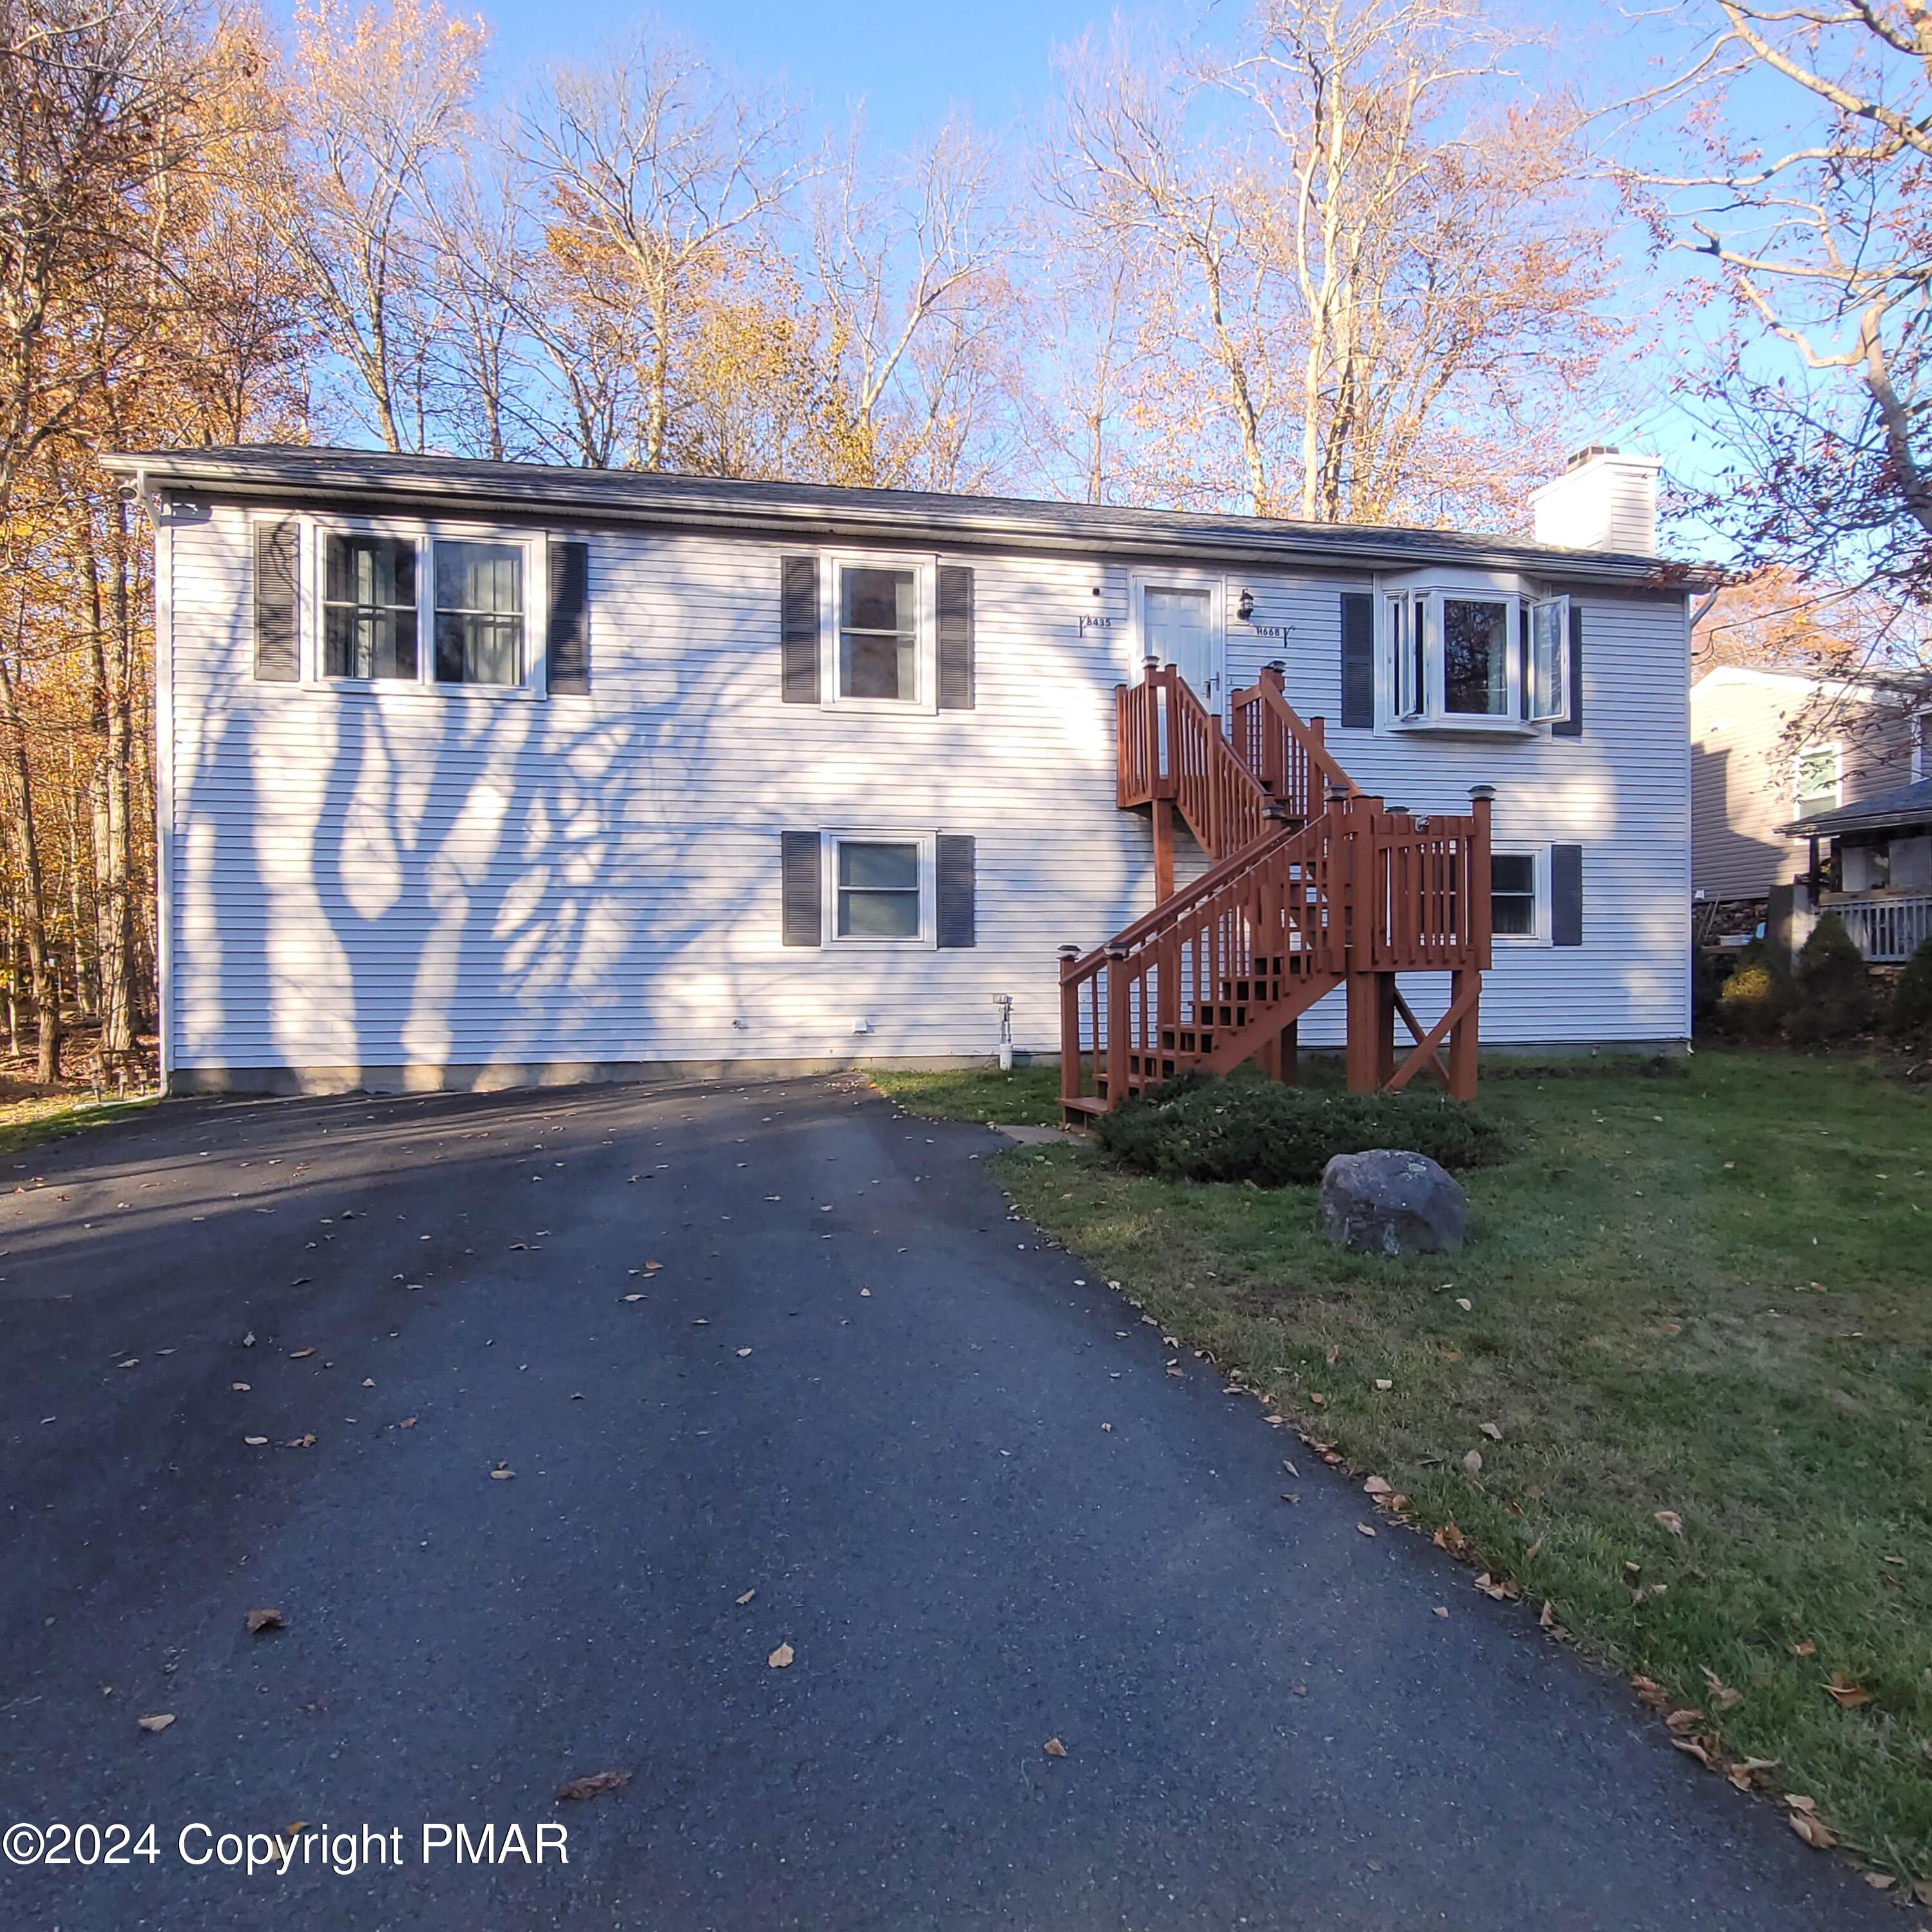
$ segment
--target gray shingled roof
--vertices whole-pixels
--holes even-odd
[[[1447,562],[1526,571],[1550,577],[1676,592],[1707,587],[1705,569],[1638,555],[1570,550],[1466,532],[1373,525],[1334,525],[984,496],[760,482],[302,446],[267,446],[124,453],[104,459],[112,472],[178,493],[190,490],[304,504],[400,502],[608,521],[742,530],[810,540],[913,536],[977,547],[1006,546],[1093,555],[1118,553],[1375,569]]]
[[[1803,819],[1781,828],[1786,832],[1799,836],[1825,837],[1858,830],[1879,830],[1898,825],[1932,823],[1932,778],[1878,794],[1858,802]]]

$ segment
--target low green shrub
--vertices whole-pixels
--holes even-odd
[[[1887,1018],[1888,1030],[1901,1037],[1910,1038],[1932,1033],[1932,937],[1929,937],[1913,951],[1894,988]]]
[[[1330,1157],[1376,1148],[1420,1152],[1450,1169],[1472,1168],[1504,1159],[1508,1150],[1497,1126],[1475,1108],[1427,1093],[1364,1095],[1189,1074],[1151,1090],[1095,1120],[1094,1132],[1102,1148],[1126,1166],[1162,1178],[1240,1183],[1269,1187],[1318,1183]]]
[[[1800,951],[1793,974],[1793,1004],[1784,1024],[1787,1039],[1796,1047],[1824,1044],[1847,1039],[1869,1028],[1875,1016],[1870,970],[1838,914],[1828,912],[1821,916]]]
[[[1788,973],[1782,973],[1760,946],[1747,947],[1736,968],[1724,980],[1718,998],[1716,1023],[1720,1032],[1742,1041],[1762,1043],[1775,1038],[1780,1030],[1792,998]]]

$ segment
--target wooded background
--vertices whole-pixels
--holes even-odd
[[[428,0],[304,5],[284,35],[250,11],[169,0],[0,0],[0,974],[8,1046],[40,1078],[127,1079],[154,1012],[150,548],[141,515],[98,468],[104,450],[250,441],[343,442],[507,459],[1516,531],[1528,488],[1660,385],[1724,453],[1678,505],[1754,587],[1724,627],[1727,652],[1918,662],[1932,571],[1925,326],[1932,277],[1932,14],[1917,0],[1789,10],[1700,0],[1665,9],[1654,82],[1613,100],[1560,83],[1537,28],[1478,0],[1258,0],[1216,37],[1144,22],[1062,50],[1052,110],[994,137],[957,118],[890,154],[649,22],[514,97],[493,83],[485,23]],[[1654,347],[1670,326],[1696,350],[1660,377]]]

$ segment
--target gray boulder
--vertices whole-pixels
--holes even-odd
[[[1456,1252],[1463,1244],[1466,1214],[1466,1196],[1460,1184],[1436,1161],[1414,1151],[1377,1150],[1334,1156],[1325,1168],[1319,1195],[1324,1231],[1330,1240],[1352,1250],[1389,1255]]]

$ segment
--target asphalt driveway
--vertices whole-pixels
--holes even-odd
[[[992,1135],[904,1119],[852,1080],[402,1100],[181,1104],[0,1167],[0,1824],[130,1828],[118,1863],[0,1864],[0,1924],[70,1932],[139,1928],[1278,1928],[1391,1932],[1418,1928],[1900,1928],[1909,1922],[1841,1862],[1806,1850],[1773,1809],[1693,1768],[1613,1680],[1596,1676],[1416,1537],[1358,1533],[1363,1498],[1285,1439],[1192,1357],[1173,1375],[1156,1331],[1008,1211],[986,1166]],[[303,1845],[286,1873],[224,1865],[222,1834],[288,1835]],[[565,1780],[628,1772],[607,1796],[559,1802]],[[272,1606],[287,1627],[250,1636],[248,1613]],[[492,1863],[455,1862],[490,1824]]]

